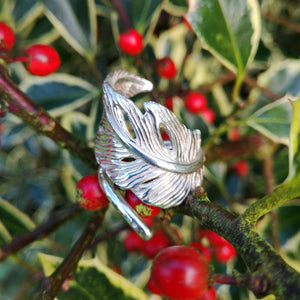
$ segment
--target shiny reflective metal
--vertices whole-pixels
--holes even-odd
[[[107,76],[103,84],[103,100],[104,110],[97,134],[95,150],[96,158],[100,166],[99,171],[99,181],[103,189],[112,203],[120,212],[136,232],[144,239],[149,239],[152,235],[151,231],[132,208],[127,204],[119,189],[130,189],[143,203],[164,208],[176,206],[182,203],[188,194],[202,184],[203,176],[203,164],[204,156],[201,147],[201,134],[199,130],[189,130],[179,120],[176,115],[165,107],[154,102],[145,102],[143,106],[145,112],[142,113],[130,98],[140,93],[152,91],[153,86],[151,82],[125,71],[119,70]],[[168,134],[169,140],[163,140],[162,132]]]

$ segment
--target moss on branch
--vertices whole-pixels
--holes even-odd
[[[214,231],[229,241],[234,247],[243,259],[252,275],[254,281],[251,289],[257,297],[261,297],[272,294],[281,299],[295,300],[300,299],[300,274],[290,267],[272,247],[262,239],[251,223],[239,217],[225,208],[207,201],[207,197],[204,192],[199,198],[192,197],[188,197],[182,206],[178,207],[175,211],[188,215],[199,221],[200,225]]]

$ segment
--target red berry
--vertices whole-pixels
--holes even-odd
[[[156,257],[153,263],[151,275],[157,288],[166,296],[173,299],[182,300],[192,300],[204,294],[208,286],[208,267],[207,262],[203,256],[195,249],[185,246],[172,246],[161,251]]]
[[[28,57],[28,61],[25,63],[25,67],[31,74],[39,76],[45,76],[57,71],[60,65],[60,60],[59,56],[57,52],[53,47],[46,45],[35,44],[26,49],[24,52]]]
[[[195,92],[189,92],[186,96],[185,101],[185,105],[188,111],[189,111],[192,113],[197,113],[203,110],[207,105],[207,101],[205,95],[201,94],[203,93]]]
[[[177,72],[176,66],[175,65],[173,61],[168,57],[164,57],[164,58],[157,60],[155,64],[155,68],[158,75],[165,78],[170,79],[174,78]]]
[[[138,213],[140,215],[143,217],[153,217],[159,213],[161,209],[158,207],[148,205],[144,203],[130,190],[126,190],[126,192],[125,197],[130,206],[134,208]]]
[[[165,100],[165,105],[169,110],[173,111],[173,98],[171,97],[167,97]]]
[[[152,278],[151,276],[148,281],[146,287],[147,285],[148,290],[152,293],[155,294],[162,296],[163,296],[161,292],[160,292],[155,284],[153,279]]]
[[[15,40],[15,35],[13,31],[9,26],[2,22],[0,22],[0,52],[2,51],[6,52],[10,51],[14,44]]]
[[[153,225],[153,221],[154,222],[152,217],[146,217],[142,218],[142,220],[144,223],[150,227],[154,226]]]
[[[238,128],[230,128],[230,130],[228,132],[228,139],[231,141],[235,141],[239,140],[240,136],[240,133]]]
[[[215,300],[217,299],[216,290],[214,286],[211,286],[201,297],[196,299],[197,300]]]
[[[245,161],[237,161],[232,167],[233,171],[239,176],[244,177],[249,173],[249,164]]]
[[[147,257],[151,259],[155,257],[158,252],[167,247],[170,245],[170,241],[169,240],[164,234],[160,228],[159,230],[155,232],[152,238],[145,242],[143,249],[143,254]]]
[[[222,263],[226,263],[228,261],[232,259],[236,256],[236,252],[234,248],[230,243],[226,241],[223,245],[216,247],[214,255],[215,255],[216,260]]]
[[[215,114],[213,110],[207,107],[205,108],[202,109],[204,110],[201,110],[200,114],[207,123],[213,123],[215,119]]]
[[[227,243],[227,240],[222,237],[215,232],[211,230],[207,229],[202,229],[197,233],[197,237],[200,239],[206,237],[211,245],[216,247],[219,246],[224,245],[222,244]]]
[[[209,247],[207,247],[202,244],[198,242],[192,242],[190,245],[191,247],[196,249],[197,250],[198,250],[203,254],[207,261],[208,262],[210,262],[211,258],[211,255],[213,251],[213,249]]]
[[[126,236],[124,240],[124,246],[127,252],[136,251],[140,252],[143,249],[145,242],[135,231],[131,230],[130,230]]]
[[[101,188],[99,184],[98,178],[97,174],[91,174],[82,178],[77,184],[78,200],[80,205],[84,208],[88,210],[94,210],[103,208],[107,206],[109,202],[105,194]]]
[[[118,44],[122,51],[127,54],[132,55],[136,55],[140,53],[142,51],[143,47],[143,38],[135,29],[131,29],[127,32],[125,32],[121,33],[119,39]]]

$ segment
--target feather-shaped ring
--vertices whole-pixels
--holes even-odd
[[[139,93],[152,91],[153,86],[151,82],[125,71],[119,70],[108,75],[103,84],[103,100],[104,110],[97,134],[96,140],[95,153],[99,168],[99,182],[111,202],[120,212],[132,228],[144,239],[148,239],[152,236],[151,229],[145,224],[134,210],[125,201],[120,190],[130,189],[143,203],[164,208],[172,207],[181,204],[190,192],[201,186],[203,178],[203,166],[204,156],[201,146],[201,134],[199,130],[189,130],[180,121],[175,114],[162,105],[151,101],[143,103],[144,113],[142,113],[130,98]],[[162,131],[168,135],[169,140],[163,140]]]

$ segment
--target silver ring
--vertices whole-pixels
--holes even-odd
[[[103,102],[104,110],[97,134],[95,146],[95,153],[99,168],[99,181],[109,200],[120,212],[132,228],[144,239],[149,239],[152,235],[151,229],[144,223],[138,215],[127,203],[120,190],[130,189],[143,203],[164,208],[169,208],[181,204],[190,192],[201,186],[203,178],[203,166],[204,156],[201,146],[201,134],[199,130],[189,130],[180,121],[175,114],[163,106],[154,102],[145,102],[143,106],[145,112],[143,114],[130,98],[140,93],[151,91],[153,87],[152,82],[125,71],[119,70],[108,75],[103,84]],[[167,133],[169,140],[163,140],[162,131]]]

